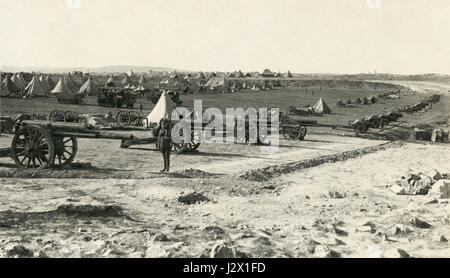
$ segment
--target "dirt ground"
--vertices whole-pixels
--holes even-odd
[[[413,257],[450,257],[449,243],[441,239],[450,237],[450,207],[448,199],[431,200],[430,197],[395,195],[387,186],[411,171],[428,173],[435,169],[443,173],[450,173],[450,148],[448,144],[426,142],[373,140],[327,133],[313,132],[301,143],[281,139],[279,152],[262,156],[260,147],[235,144],[202,144],[196,154],[173,155],[171,174],[159,174],[163,157],[150,145],[120,150],[118,141],[80,139],[76,161],[83,163],[84,167],[63,170],[29,171],[17,171],[10,158],[0,158],[0,256],[71,257],[314,257],[404,257],[406,253]],[[421,115],[407,115],[405,122],[438,121],[448,120],[448,93],[440,103]],[[431,92],[447,93],[447,87],[413,83],[418,93],[407,98],[411,103]],[[208,199],[196,204],[182,203],[183,198],[195,191]],[[409,221],[415,217],[432,225],[428,228],[418,228]],[[9,146],[11,135],[1,135],[0,148]],[[270,177],[262,180],[247,178],[262,173]]]

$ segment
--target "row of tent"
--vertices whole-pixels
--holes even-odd
[[[19,97],[40,96],[46,96],[50,94],[69,93],[95,94],[98,88],[92,78],[88,78],[88,79],[80,89],[69,73],[69,76],[60,77],[59,81],[56,84],[48,74],[47,76],[41,75],[40,76],[34,75],[31,80],[31,81],[27,83],[20,73],[16,73],[12,76],[6,75],[3,80],[0,80],[0,96],[9,96],[11,95]]]
[[[201,79],[199,80],[210,78],[218,77],[219,76],[216,72],[211,72],[208,76],[208,77],[202,72],[198,72],[198,74],[194,76],[191,74],[186,74],[183,79],[185,79],[189,80],[193,78],[194,79]],[[252,74],[248,72],[244,74],[241,70],[237,70],[239,71],[232,72],[225,75],[226,77],[231,78],[238,78],[255,77]],[[266,69],[262,74],[259,75],[264,76],[269,76],[277,78],[285,77],[289,78],[293,78],[292,72],[288,71],[284,76],[281,72],[268,74],[265,72],[269,70]],[[172,72],[169,77],[172,79],[181,79],[181,76],[176,71]],[[127,76],[132,76],[128,74],[127,74]]]
[[[8,75],[2,80],[0,80],[0,84],[1,96],[15,95],[20,97],[35,96],[42,96],[63,93],[78,93],[86,95],[94,95],[98,94],[98,85],[92,77],[88,78],[81,88],[76,83],[73,79],[70,73],[66,76],[61,77],[56,84],[49,75],[39,75],[41,76],[34,75],[30,82],[26,82],[21,73],[14,73],[12,76]],[[223,76],[219,77],[214,73],[210,73],[211,77],[207,79],[203,72],[199,72],[195,78],[203,80],[198,83],[201,92],[209,90],[214,91],[218,90],[223,91],[234,91],[242,89],[247,89],[255,91],[265,90],[269,90],[276,86],[268,82],[264,82],[263,84],[242,82],[228,80]],[[148,88],[146,85],[147,81],[144,75],[141,75],[138,82],[132,81],[137,79],[137,76],[130,70],[119,83],[114,80],[112,74],[104,84],[109,87],[123,87],[127,89],[131,89],[137,92],[145,92]],[[177,72],[173,72],[169,79],[162,80],[159,84],[159,89],[184,89],[191,85],[190,78],[190,73],[181,80]],[[238,77],[243,75],[242,71],[238,71],[236,76]]]
[[[126,74],[122,80],[120,82],[123,87],[127,89],[132,89],[138,92],[141,91],[145,91],[146,89],[145,83],[147,83],[147,82],[146,78],[142,74],[137,84],[133,82],[132,77],[134,77],[134,74],[130,69],[131,73]],[[105,83],[106,86],[111,87],[118,87],[115,82],[113,76],[111,75],[107,81]]]

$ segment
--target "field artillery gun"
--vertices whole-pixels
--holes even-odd
[[[119,134],[108,131],[103,131],[91,129],[86,124],[78,123],[53,122],[47,121],[30,121],[26,120],[16,124],[14,136],[10,148],[0,149],[0,157],[4,157],[11,156],[17,166],[21,168],[42,169],[48,167],[62,168],[72,163],[77,153],[78,149],[77,138],[104,139],[129,140],[136,138],[130,134]]]
[[[83,123],[87,120],[83,116],[71,110],[64,111],[56,109],[50,113],[48,118],[50,121],[57,122],[68,122],[79,123]]]
[[[382,114],[378,115],[373,115],[366,118],[365,121],[368,124],[369,128],[382,128],[390,123],[390,118],[385,115]]]
[[[132,89],[128,89],[119,87],[110,87],[104,86],[99,88],[100,90],[98,97],[98,104],[103,107],[115,107],[120,108],[125,105],[128,108],[132,108],[136,102],[138,96]]]
[[[146,118],[141,113],[134,111],[122,111],[124,110],[117,112],[116,119],[117,123],[118,123],[124,126],[140,127],[144,125],[143,124]]]

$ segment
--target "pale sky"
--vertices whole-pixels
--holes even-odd
[[[450,0],[381,0],[381,8],[369,8],[368,1],[376,2],[380,0],[80,0],[80,8],[68,8],[68,0],[0,0],[0,66],[93,67],[115,65],[157,66],[206,71],[262,70],[267,67],[274,71],[306,73],[356,73],[373,71],[405,74],[424,73],[450,73]]]

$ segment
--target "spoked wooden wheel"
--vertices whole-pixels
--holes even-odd
[[[186,151],[186,147],[185,144],[179,143],[174,143],[173,146],[174,151],[177,153],[184,153],[182,152]]]
[[[183,139],[182,143],[173,143],[173,148],[176,153],[182,153],[186,151],[187,151],[187,146],[184,142],[184,140]],[[180,129],[179,132],[179,136],[182,137],[183,137],[183,129]]]
[[[49,118],[50,121],[61,122],[65,122],[66,117],[64,112],[60,110],[54,110],[50,113]]]
[[[285,127],[281,129],[281,134],[282,134],[284,138],[288,139],[295,140],[300,138],[300,131],[295,128],[287,127]]]
[[[307,128],[305,126],[301,126],[300,129],[299,136],[299,140],[302,140],[302,142],[305,138],[307,134]]]
[[[184,139],[182,143],[173,143],[173,149],[178,153],[188,152],[197,150],[200,145],[200,139],[201,133],[197,131],[195,129],[191,131],[191,138],[190,142],[184,142]],[[180,136],[183,136],[183,131],[184,130],[180,129]]]
[[[193,151],[197,150],[200,145],[200,136],[201,136],[200,132],[199,132],[194,129],[194,130],[191,131],[191,141],[187,143],[185,143],[185,151]]]
[[[283,135],[284,139],[289,139],[288,132],[288,128],[280,126],[280,134]]]
[[[57,168],[62,168],[72,163],[76,155],[77,151],[77,141],[76,137],[70,136],[53,136],[54,148],[54,155],[52,161],[52,165]]]
[[[131,116],[129,112],[127,111],[119,111],[117,115],[117,119],[116,119],[119,124],[124,124],[122,125],[128,126],[130,124],[131,120]]]
[[[356,122],[354,125],[354,130],[358,133],[365,133],[367,132],[369,128],[365,123],[361,122]]]
[[[11,145],[11,154],[13,159],[19,168],[26,168],[41,169],[51,165],[52,158],[54,157],[54,145],[53,140],[49,132],[40,127],[34,126],[28,126],[20,129],[14,136]]]
[[[69,110],[68,110],[64,112],[65,117],[65,121],[68,122],[78,122],[78,114],[76,112]]]
[[[291,128],[288,133],[289,140],[290,139],[295,140],[299,139],[300,135],[300,131],[294,128]]]
[[[385,117],[381,117],[380,122],[379,124],[381,128],[382,128],[390,123],[390,122],[389,118]]]

